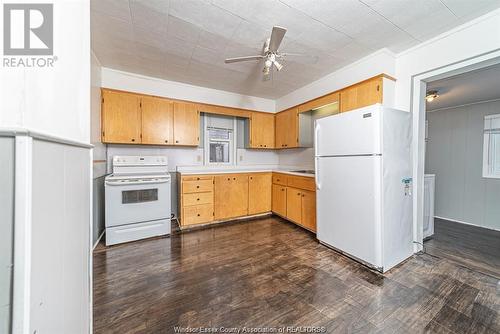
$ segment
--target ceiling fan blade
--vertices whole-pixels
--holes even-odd
[[[278,26],[274,26],[272,30],[271,36],[269,44],[269,51],[273,52],[277,52],[278,49],[282,41],[287,30],[287,29]]]
[[[259,55],[255,56],[249,56],[239,57],[229,58],[225,60],[225,63],[230,63],[246,61],[256,60],[260,60],[264,57],[262,55]]]

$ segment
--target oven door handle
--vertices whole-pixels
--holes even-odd
[[[130,181],[130,182],[110,181],[105,181],[106,185],[115,186],[124,186],[131,185],[150,184],[158,184],[170,182],[170,179],[166,178],[167,179],[150,180]]]

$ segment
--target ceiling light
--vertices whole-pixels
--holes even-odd
[[[439,97],[438,92],[437,90],[430,90],[432,91],[428,91],[425,98],[427,102],[431,102],[435,99]]]

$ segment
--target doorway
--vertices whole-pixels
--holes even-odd
[[[435,79],[430,78],[425,81],[424,117],[421,123],[424,127],[423,156],[423,186],[421,196],[423,197],[421,234],[425,251],[431,255],[448,259],[466,267],[500,278],[500,176],[500,89],[500,64],[471,69],[457,74],[452,72],[448,76]]]

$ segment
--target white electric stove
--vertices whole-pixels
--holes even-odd
[[[168,159],[163,156],[113,156],[113,173],[105,178],[105,221],[106,231],[105,235],[106,245],[111,245],[157,236],[170,234],[171,202],[171,180],[168,171]]]

